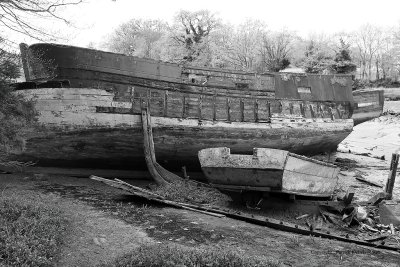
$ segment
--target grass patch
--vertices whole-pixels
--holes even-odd
[[[197,185],[192,182],[190,182],[183,180],[179,180],[166,185],[157,187],[154,193],[158,194],[170,200],[181,202],[188,202],[194,204],[207,204],[211,205],[224,206],[231,200],[228,196],[221,193],[221,192],[214,188]]]
[[[231,250],[226,250],[217,247],[201,248],[203,249],[188,248],[172,245],[153,244],[151,245],[142,246],[129,253],[118,258],[111,263],[103,266],[128,267],[128,266],[147,267],[156,267],[160,266],[167,267],[179,266],[192,267],[199,267],[203,266],[212,267],[222,266],[231,267],[245,267],[268,266],[280,266],[279,262],[262,257],[251,256],[253,257],[246,256],[239,252]]]
[[[67,225],[67,221],[62,212],[52,203],[46,204],[38,197],[28,197],[24,195],[14,195],[10,196],[0,197],[0,266],[54,266],[58,258],[62,241]]]

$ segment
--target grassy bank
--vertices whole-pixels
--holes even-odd
[[[54,266],[58,258],[63,237],[66,231],[67,221],[62,212],[58,209],[56,205],[51,203],[46,203],[38,196],[29,197],[15,194],[4,196],[4,192],[0,199],[0,266]]]
[[[201,266],[214,267],[223,266],[232,267],[280,266],[277,260],[270,260],[263,257],[250,257],[236,251],[218,248],[214,246],[200,249],[180,247],[175,245],[154,244],[152,245],[142,246],[131,252],[118,258],[113,262],[105,266],[126,267],[130,266],[141,267],[172,267],[176,266],[195,267],[203,267]]]

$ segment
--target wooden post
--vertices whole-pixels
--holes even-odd
[[[338,107],[336,107],[336,109],[339,119],[342,119],[342,113]]]
[[[396,174],[399,160],[400,156],[399,154],[393,153],[392,156],[390,168],[390,172],[389,173],[387,182],[385,190],[386,194],[387,194],[386,199],[391,200],[393,196],[393,190],[395,182]]]
[[[294,112],[294,110],[293,103],[289,103],[289,109],[291,116]]]
[[[168,91],[165,91],[164,96],[164,104],[163,102],[164,106],[164,117],[167,117],[168,103]]]
[[[333,121],[335,119],[332,108],[330,107],[329,106],[328,111],[330,116]]]
[[[134,96],[134,87],[132,86],[133,87],[129,87],[130,92],[128,93],[130,93],[130,97],[131,105],[130,113],[133,114],[134,110],[135,101]],[[139,105],[141,104],[139,101]]]
[[[311,114],[311,118],[315,118],[315,112],[312,105],[309,105]]]
[[[186,104],[186,98],[184,94],[182,97],[182,118],[185,118]]]
[[[190,178],[187,174],[186,166],[183,166],[182,169],[183,177],[185,180],[189,180],[189,178]]]
[[[243,122],[244,122],[244,103],[242,99],[240,99],[240,121]]]
[[[227,121],[230,122],[231,122],[231,119],[230,108],[231,110],[230,105],[230,100],[228,96],[227,99],[227,104],[226,102],[227,108]]]
[[[354,188],[350,187],[347,190],[346,194],[343,200],[343,202],[347,205],[348,205],[352,202],[355,192]]]
[[[213,104],[212,102],[213,106],[213,121],[216,121],[216,95],[214,95],[213,98]]]
[[[303,117],[304,119],[306,117],[305,112],[305,107],[303,103],[298,104],[300,105],[300,110],[301,114]]]
[[[254,121],[257,122],[259,121],[258,110],[258,105],[259,107],[258,102],[258,101],[259,100],[255,99],[254,106]]]
[[[198,98],[198,119],[201,120],[202,120],[202,96],[201,94]]]

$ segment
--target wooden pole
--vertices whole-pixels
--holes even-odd
[[[400,155],[398,154],[393,153],[392,156],[390,168],[390,172],[389,173],[387,182],[385,190],[386,194],[387,194],[386,199],[391,200],[393,196],[393,190],[395,182],[396,174]]]

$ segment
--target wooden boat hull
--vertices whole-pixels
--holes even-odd
[[[333,165],[311,159],[282,150],[261,148],[255,148],[252,155],[231,154],[230,149],[225,147],[203,149],[199,153],[199,158],[202,169],[209,182],[214,186],[223,190],[240,191],[250,191],[279,192],[298,195],[325,197],[332,195],[337,184],[338,178],[339,168]]]
[[[130,93],[132,86],[166,90],[172,90],[183,93],[202,93],[220,96],[255,97],[259,98],[293,99],[311,101],[324,101],[354,103],[351,89],[352,79],[350,75],[326,75],[279,73],[257,73],[234,70],[183,66],[171,63],[84,48],[52,44],[36,44],[29,46],[21,43],[21,51],[26,81],[69,80],[71,87],[104,89],[115,92],[118,100],[129,100]]]
[[[20,153],[20,159],[38,160],[40,164],[58,165],[65,164],[76,167],[145,168],[143,156],[143,138],[141,132],[140,107],[143,100],[147,102],[152,120],[157,161],[173,169],[186,165],[188,169],[200,169],[196,153],[206,147],[226,146],[239,153],[244,153],[254,147],[267,147],[285,149],[301,154],[309,155],[333,151],[337,146],[352,130],[353,97],[351,91],[351,75],[314,75],[279,73],[254,73],[232,70],[192,67],[83,48],[51,44],[36,44],[30,46],[20,45],[26,80],[38,83],[49,81],[66,80],[73,88],[56,88],[40,89],[53,83],[41,84],[35,89],[27,89],[26,85],[35,88],[36,84],[29,83],[18,86],[19,92],[29,98],[35,98],[40,115],[39,119],[42,129],[28,137],[25,150]]]
[[[353,91],[353,95],[355,103],[352,119],[354,120],[354,126],[361,123],[378,117],[382,115],[383,111],[384,103],[384,89],[380,89],[370,90],[364,89]]]
[[[47,165],[69,167],[117,168],[120,169],[146,169],[143,154],[143,140],[140,115],[133,113],[107,113],[108,108],[125,108],[132,107],[132,103],[114,101],[114,94],[100,89],[70,88],[45,88],[18,91],[19,94],[36,101],[36,106],[40,114],[39,119],[40,129],[28,134],[24,151],[15,151],[16,159],[37,161],[39,165]],[[254,147],[267,147],[288,150],[299,154],[310,155],[328,151],[334,151],[339,143],[352,131],[353,121],[349,119],[274,117],[265,122],[223,121],[194,118],[177,118],[152,115],[155,149],[158,162],[163,165],[173,170],[180,170],[181,166],[186,166],[190,170],[200,170],[197,154],[201,149],[223,145],[229,147],[236,153],[246,153]]]

